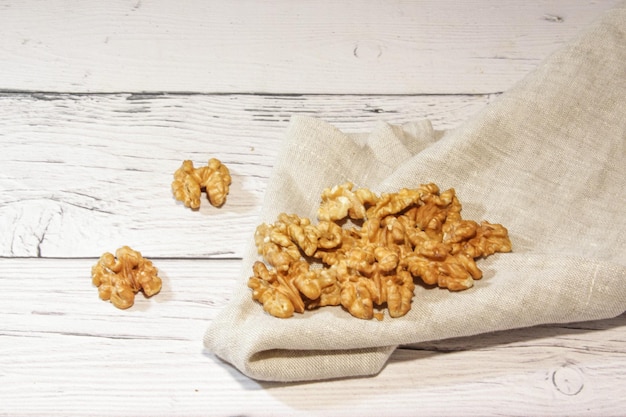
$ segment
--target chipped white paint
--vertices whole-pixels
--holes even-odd
[[[554,49],[617,1],[469,1],[267,2],[77,1],[0,1],[0,189],[0,416],[73,416],[392,415],[623,415],[626,403],[626,315],[598,322],[540,327],[416,345],[397,350],[377,377],[303,384],[274,384],[253,382],[202,350],[201,337],[208,324],[227,302],[240,274],[240,255],[251,236],[272,165],[291,114],[317,116],[348,132],[370,131],[380,120],[395,123],[428,117],[438,129],[451,129],[488,105],[494,94],[507,89]],[[138,294],[134,308],[122,312],[99,300],[88,273],[97,256],[124,244],[131,245],[153,260],[164,282],[162,292],[149,300]],[[173,201],[169,187],[173,172],[185,158],[201,164],[214,155],[230,166],[234,181],[226,205],[219,210],[205,203],[197,213]]]

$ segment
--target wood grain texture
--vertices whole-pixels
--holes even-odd
[[[452,128],[486,106],[491,96],[319,96],[191,95],[148,95],[126,94],[104,95],[6,94],[0,96],[0,207],[0,256],[55,257],[93,257],[126,244],[151,257],[239,257],[257,225],[256,219],[271,169],[290,117],[294,114],[314,116],[326,120],[346,132],[369,132],[379,122],[398,123],[428,117],[438,129]],[[210,157],[216,157],[229,167],[234,180],[227,203],[217,210],[206,199],[197,213],[174,201],[170,187],[173,173],[186,158],[204,166]]]
[[[252,235],[269,176],[291,115],[298,114],[321,118],[347,132],[368,132],[381,122],[400,123],[428,117],[437,129],[450,129],[468,120],[619,0],[455,1],[451,0],[389,1],[200,1],[138,0],[84,1],[0,0],[0,416],[364,416],[399,415],[622,416],[626,407],[626,314],[604,321],[538,327],[420,344],[397,349],[383,371],[375,377],[296,384],[259,383],[248,378],[202,349],[202,334],[230,298],[241,274],[241,256]],[[134,308],[122,311],[99,299],[89,273],[97,257],[124,244],[131,245],[153,260],[163,279],[163,290],[149,300],[138,294]],[[185,158],[201,164],[216,156],[230,167],[234,180],[226,206],[216,209],[206,203],[194,213],[172,199],[170,188],[173,172]]]
[[[122,311],[98,299],[96,288],[91,285],[88,271],[95,260],[43,259],[0,259],[0,415],[99,416],[194,416],[343,415],[347,416],[412,415],[418,410],[420,415],[621,415],[623,387],[626,382],[626,314],[611,320],[556,326],[546,326],[422,344],[395,351],[383,372],[375,377],[301,384],[259,383],[246,378],[202,349],[201,338],[208,323],[229,299],[240,263],[235,260],[154,260],[164,279],[164,291],[148,300],[139,294],[134,308]]]
[[[583,27],[616,4],[618,0],[590,1],[565,1],[547,0],[524,2],[510,0],[497,2],[440,0],[404,1],[296,1],[174,2],[166,0],[140,1],[73,2],[25,0],[0,2],[0,90],[79,92],[133,92],[142,91],[175,92],[383,94],[425,94],[492,93],[506,90],[554,50],[572,37]]]

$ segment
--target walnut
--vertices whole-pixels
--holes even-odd
[[[455,255],[448,255],[443,259],[433,259],[420,255],[415,254],[406,258],[406,268],[413,276],[420,277],[425,284],[432,285],[436,285],[442,288],[447,288],[452,291],[458,291],[467,289],[473,286],[475,280],[482,278],[482,273],[477,267],[473,259],[462,254]]]
[[[473,246],[478,256],[487,256],[499,252],[509,252],[512,248],[510,240],[508,237],[508,230],[503,226],[499,224],[493,224],[483,221],[477,231],[476,236],[468,241],[468,246]],[[477,257],[475,254],[473,257]]]
[[[274,270],[270,272],[262,262],[256,262],[253,267],[254,277],[249,278],[248,285],[253,291],[253,299],[258,301],[263,304],[264,309],[273,316],[283,318],[291,317],[296,309],[293,293],[289,295],[290,287],[285,285],[281,286],[278,276],[281,272]]]
[[[317,225],[318,237],[317,244],[318,248],[327,249],[331,249],[335,248],[339,246],[343,243],[343,233],[341,228],[338,224],[328,221],[322,221]]]
[[[374,255],[378,266],[381,271],[386,272],[395,270],[398,265],[399,261],[399,257],[398,252],[392,247],[379,246],[374,249]]]
[[[349,313],[355,317],[363,319],[372,319],[374,314],[373,307],[373,299],[377,293],[377,289],[373,281],[361,276],[354,275],[349,277],[342,283],[341,296],[341,303],[343,307],[347,309]]]
[[[333,249],[342,243],[342,228],[335,223],[323,221],[316,225],[311,225],[310,220],[293,214],[289,215],[281,213],[276,222],[270,225],[262,224],[257,227],[255,234],[255,243],[259,252],[269,264],[281,270],[287,270],[292,262],[297,261],[303,254],[307,256],[314,256],[319,249]]]
[[[385,282],[386,290],[386,300],[388,307],[389,313],[391,317],[400,317],[406,314],[410,310],[415,286],[412,275],[408,271],[402,270],[398,272],[398,274],[387,278]]]
[[[299,249],[295,243],[291,240],[287,234],[287,228],[285,224],[278,222],[273,225],[262,224],[257,227],[255,234],[255,242],[259,252],[269,264],[280,270],[287,270],[291,263],[299,259],[301,255]]]
[[[91,272],[93,284],[98,287],[99,295],[102,300],[110,300],[117,308],[124,309],[131,307],[134,303],[135,294],[141,290],[148,298],[161,290],[162,280],[158,277],[157,272],[151,261],[142,257],[140,253],[127,246],[124,246],[116,250],[115,256],[110,253],[104,253],[93,267]]]
[[[352,192],[353,184],[349,182],[344,184],[325,189],[322,194],[322,202],[318,210],[318,219],[332,221],[344,219],[349,216],[352,219],[361,219],[365,218],[366,212],[366,206],[375,204],[378,198],[369,189],[358,189]]]
[[[452,244],[459,243],[466,241],[476,236],[478,225],[475,221],[467,220],[461,220],[456,222],[449,222],[442,228],[444,233],[442,238],[443,242]]]
[[[321,288],[319,297],[314,299],[310,299],[307,301],[306,308],[310,310],[320,307],[327,306],[335,306],[340,305],[341,287],[334,273],[326,269],[315,270],[321,284],[327,285]]]
[[[193,162],[189,160],[185,160],[179,169],[175,171],[172,186],[172,190],[176,199],[183,202],[185,206],[194,209],[200,208],[200,200],[201,192],[205,191],[211,204],[216,207],[220,207],[225,203],[231,181],[232,180],[228,168],[217,159],[211,158],[208,162],[208,166],[194,168]]]
[[[303,313],[307,300],[317,300],[314,306],[339,305],[339,289],[336,284],[336,279],[334,275],[322,270],[310,270],[308,262],[298,261],[291,264],[288,271],[270,270],[261,262],[257,261],[253,266],[254,276],[249,279],[248,285],[253,291],[253,298],[263,304],[265,310],[272,315],[281,318],[287,318],[292,316],[294,312]]]
[[[368,189],[355,188],[351,182],[323,190],[318,211],[318,225],[294,214],[280,214],[273,225],[262,224],[256,229],[255,240],[259,253],[273,269],[268,269],[263,262],[256,262],[248,284],[253,290],[253,298],[263,304],[266,311],[277,317],[290,317],[293,313],[325,306],[340,305],[352,315],[361,319],[382,318],[381,312],[376,310],[386,308],[391,317],[401,317],[411,309],[416,278],[425,283],[457,292],[471,287],[483,276],[474,259],[512,250],[507,229],[500,225],[461,219],[461,205],[452,189],[441,192],[436,184],[424,184],[415,189],[404,188],[396,193],[387,193],[377,196]]]

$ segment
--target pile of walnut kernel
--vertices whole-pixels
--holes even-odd
[[[253,275],[248,282],[254,300],[260,302],[269,314],[282,318],[291,317],[294,312],[302,313],[307,309],[341,305],[352,315],[360,319],[382,318],[385,305],[391,317],[401,317],[410,310],[415,288],[414,278],[420,278],[425,284],[457,291],[472,287],[475,280],[482,278],[482,273],[475,263],[476,258],[485,257],[496,252],[510,252],[511,246],[507,229],[501,225],[461,219],[461,206],[453,189],[441,192],[435,184],[424,184],[415,189],[402,189],[396,193],[384,193],[378,196],[366,188],[353,189],[352,182],[323,190],[317,224],[293,214],[281,213],[275,223],[258,225],[255,235],[255,244],[266,263],[257,260],[253,267]]]

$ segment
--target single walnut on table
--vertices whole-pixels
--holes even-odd
[[[202,191],[206,192],[211,205],[219,207],[225,203],[231,181],[232,180],[228,168],[217,159],[211,158],[208,162],[207,166],[195,168],[192,161],[186,159],[182,165],[174,174],[174,180],[172,183],[172,190],[176,199],[183,202],[185,206],[194,209],[200,208],[200,198]]]
[[[135,294],[141,290],[148,298],[161,290],[162,280],[158,277],[157,272],[151,261],[142,257],[140,253],[127,246],[123,246],[116,251],[115,256],[110,253],[104,253],[93,267],[91,272],[93,284],[98,287],[99,295],[102,300],[110,300],[117,308],[124,309],[131,307],[134,303]]]
[[[353,189],[353,184],[347,183],[324,190],[318,212],[319,224],[314,224],[308,219],[282,213],[274,224],[262,224],[257,227],[255,241],[259,253],[272,269],[259,260],[255,264],[247,285],[253,290],[253,299],[261,303],[269,314],[283,318],[318,307],[342,305],[352,316],[364,319],[382,318],[382,314],[374,310],[387,307],[390,317],[401,317],[410,310],[415,288],[414,279],[419,279],[425,284],[460,291],[471,287],[483,275],[474,260],[499,252],[510,252],[511,246],[507,229],[501,225],[461,219],[461,206],[452,188],[442,193],[435,184],[425,184],[415,189],[402,189],[396,193],[386,193],[379,196],[367,189]]]

